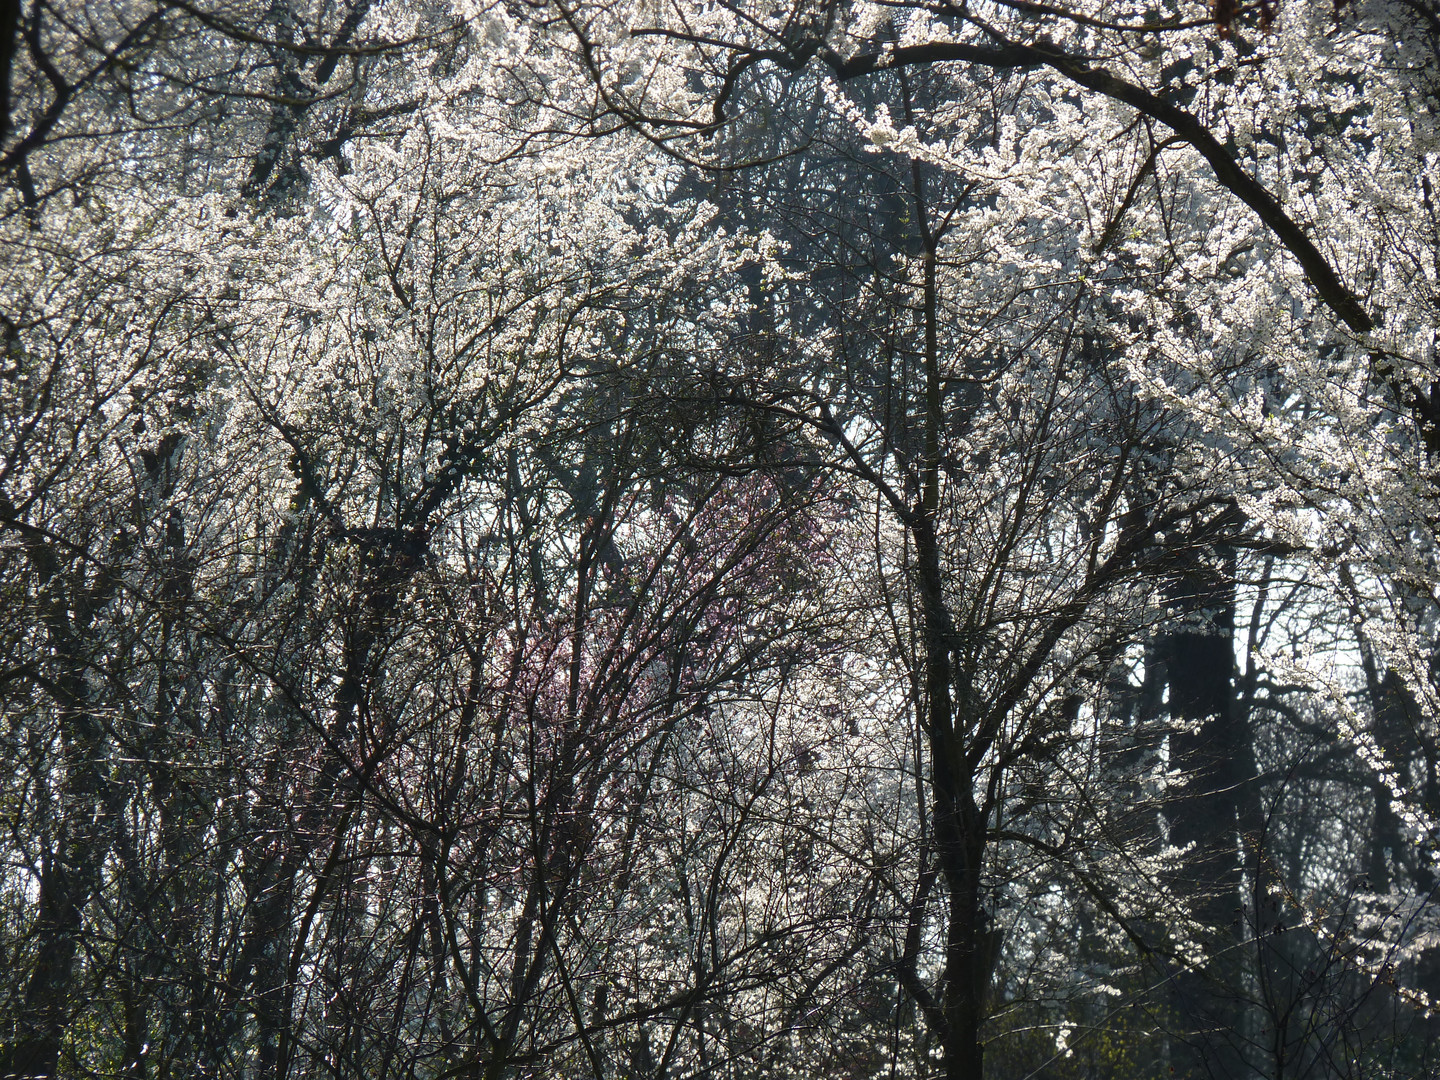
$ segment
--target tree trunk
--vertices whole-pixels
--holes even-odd
[[[1244,857],[1240,835],[1255,836],[1252,808],[1254,768],[1248,721],[1236,700],[1234,640],[1236,602],[1233,561],[1222,557],[1219,566],[1208,565],[1196,556],[1181,576],[1174,603],[1193,624],[1167,635],[1162,643],[1168,675],[1170,716],[1189,728],[1170,736],[1170,765],[1187,777],[1183,791],[1167,814],[1171,845],[1191,848],[1175,885],[1182,898],[1188,898],[1195,922],[1206,929],[1209,960],[1203,973],[1185,972],[1174,977],[1172,988],[1184,1046],[1175,1048],[1176,1076],[1245,1075],[1245,990],[1238,946],[1244,929],[1243,904]]]

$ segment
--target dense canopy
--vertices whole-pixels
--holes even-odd
[[[798,1078],[1418,1078],[1440,1072],[1440,357],[1440,8],[1431,0],[1074,0],[0,0],[0,1078],[335,1080]]]

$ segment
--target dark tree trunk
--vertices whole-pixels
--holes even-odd
[[[83,914],[100,880],[100,869],[109,851],[109,825],[112,815],[103,762],[106,752],[105,728],[91,706],[84,638],[97,612],[110,600],[120,576],[113,566],[106,569],[89,589],[77,588],[73,597],[51,542],[38,531],[12,518],[11,523],[22,535],[42,599],[40,611],[57,672],[51,688],[59,727],[59,798],[49,844],[41,862],[37,913],[32,932],[40,947],[25,984],[26,988],[12,1041],[0,1048],[0,1078],[56,1076],[64,1032],[75,995],[75,968],[83,927]],[[123,555],[126,549],[122,541],[112,554]]]
[[[1209,961],[1204,971],[1179,973],[1172,981],[1181,1044],[1174,1049],[1176,1075],[1197,1077],[1245,1075],[1246,1012],[1239,945],[1246,927],[1243,890],[1246,854],[1241,845],[1258,840],[1259,826],[1254,787],[1255,769],[1248,718],[1237,700],[1234,650],[1236,602],[1233,559],[1222,550],[1213,561],[1195,553],[1179,579],[1173,602],[1187,622],[1160,642],[1168,679],[1170,715],[1187,728],[1170,736],[1170,766],[1187,777],[1167,816],[1171,844],[1190,849],[1174,887],[1188,901],[1195,920],[1204,930]]]

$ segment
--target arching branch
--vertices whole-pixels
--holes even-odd
[[[1048,67],[1082,87],[1128,105],[1166,126],[1205,158],[1218,182],[1252,209],[1299,263],[1322,301],[1353,331],[1363,335],[1376,325],[1358,297],[1342,281],[1331,264],[1277,200],[1259,181],[1246,171],[1194,114],[1134,83],[1048,45],[1008,44],[985,46],[956,42],[934,42],[863,54],[845,59],[830,51],[822,55],[837,79],[844,81],[895,67],[918,66],[955,61],[981,65],[996,69],[1029,69]]]

